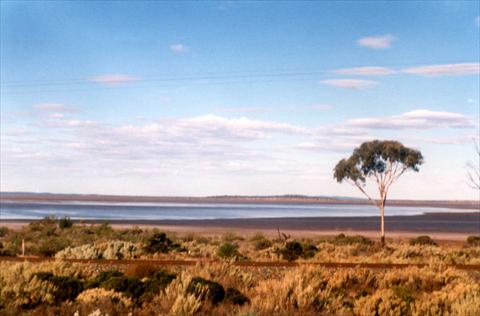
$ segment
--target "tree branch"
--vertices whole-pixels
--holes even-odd
[[[355,181],[351,181],[351,184],[355,185],[368,199],[371,202],[377,207],[379,207],[379,205],[373,198],[372,199],[359,183]]]

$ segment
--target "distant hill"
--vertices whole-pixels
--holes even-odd
[[[45,203],[68,202],[90,202],[113,203],[287,203],[336,204],[360,205],[369,204],[369,200],[349,197],[327,196],[311,196],[294,194],[263,196],[249,196],[227,195],[201,197],[149,196],[104,195],[90,194],[67,194],[45,193],[17,192],[0,192],[0,201],[3,203]],[[450,201],[446,200],[442,201],[424,200],[390,200],[386,203],[390,205],[415,207],[413,206],[472,209],[480,209],[480,201]]]

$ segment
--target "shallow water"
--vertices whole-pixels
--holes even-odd
[[[323,217],[376,216],[380,213],[374,206],[366,205],[337,205],[315,204],[226,204],[219,203],[201,204],[171,203],[71,203],[20,203],[2,202],[0,205],[1,219],[40,219],[46,216],[67,217],[74,219],[100,219],[123,220],[154,220],[177,219],[223,219],[246,218],[271,218],[294,217]],[[469,212],[465,210],[445,208],[386,206],[386,216],[401,215],[418,215],[428,212]]]

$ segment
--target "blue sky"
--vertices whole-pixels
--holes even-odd
[[[479,164],[473,147],[479,132],[479,103],[480,5],[477,1],[420,2],[21,2],[1,1],[1,191],[16,191],[166,195],[265,194],[360,195],[352,186],[334,183],[332,170],[338,160],[346,156],[361,142],[373,139],[397,139],[424,152],[425,162],[418,174],[407,174],[392,188],[391,197],[418,199],[478,199],[478,193],[467,186],[465,166],[468,160]]]

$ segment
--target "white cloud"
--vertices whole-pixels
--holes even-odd
[[[252,120],[244,117],[236,119],[228,119],[213,115],[207,115],[179,121],[179,126],[189,129],[193,129],[200,130],[204,132],[219,132],[233,136],[251,138],[265,138],[265,132],[272,132],[288,134],[303,134],[307,132],[307,129],[289,124],[270,121]]]
[[[470,144],[476,139],[480,136],[473,134],[463,134],[461,135],[450,136],[428,137],[410,136],[406,136],[402,137],[403,140],[407,140],[410,142],[416,142],[436,144],[443,145],[457,145]]]
[[[394,74],[397,72],[389,68],[383,67],[368,66],[370,67],[364,67],[348,68],[335,70],[334,73],[344,75],[365,76],[382,76]]]
[[[183,53],[188,51],[189,50],[187,46],[177,43],[179,44],[173,44],[169,46],[169,48],[172,52],[179,53]]]
[[[475,21],[478,27],[479,26],[480,28],[480,16],[477,16],[475,20]]]
[[[64,116],[64,114],[62,113],[57,112],[49,114],[49,118],[57,119],[65,117]]]
[[[134,76],[123,74],[107,74],[105,75],[101,75],[89,78],[88,80],[94,82],[101,84],[108,85],[116,85],[137,81],[141,79],[139,78]]]
[[[365,37],[364,37],[357,40],[357,44],[361,46],[370,48],[375,49],[386,49],[390,48],[392,44],[396,39],[393,35],[389,34],[385,35]]]
[[[76,110],[75,108],[67,106],[62,104],[50,103],[45,103],[41,104],[33,105],[33,109],[38,111],[51,112],[63,113],[68,112],[75,112]]]
[[[456,64],[444,64],[424,66],[414,67],[403,69],[402,72],[410,74],[419,75],[429,76],[448,75],[469,75],[480,74],[480,63],[458,63]]]
[[[273,108],[269,107],[220,107],[216,109],[216,110],[220,112],[235,113],[264,113],[271,112]]]
[[[474,125],[471,119],[463,114],[448,112],[442,112],[419,109],[401,114],[396,116],[372,118],[367,118],[355,119],[347,121],[345,125],[352,127],[371,129],[421,129],[444,128],[466,128],[473,127]]]
[[[337,87],[351,89],[363,89],[370,88],[375,86],[379,83],[375,81],[366,80],[354,79],[327,79],[329,80],[325,80],[321,81],[321,83]]]

